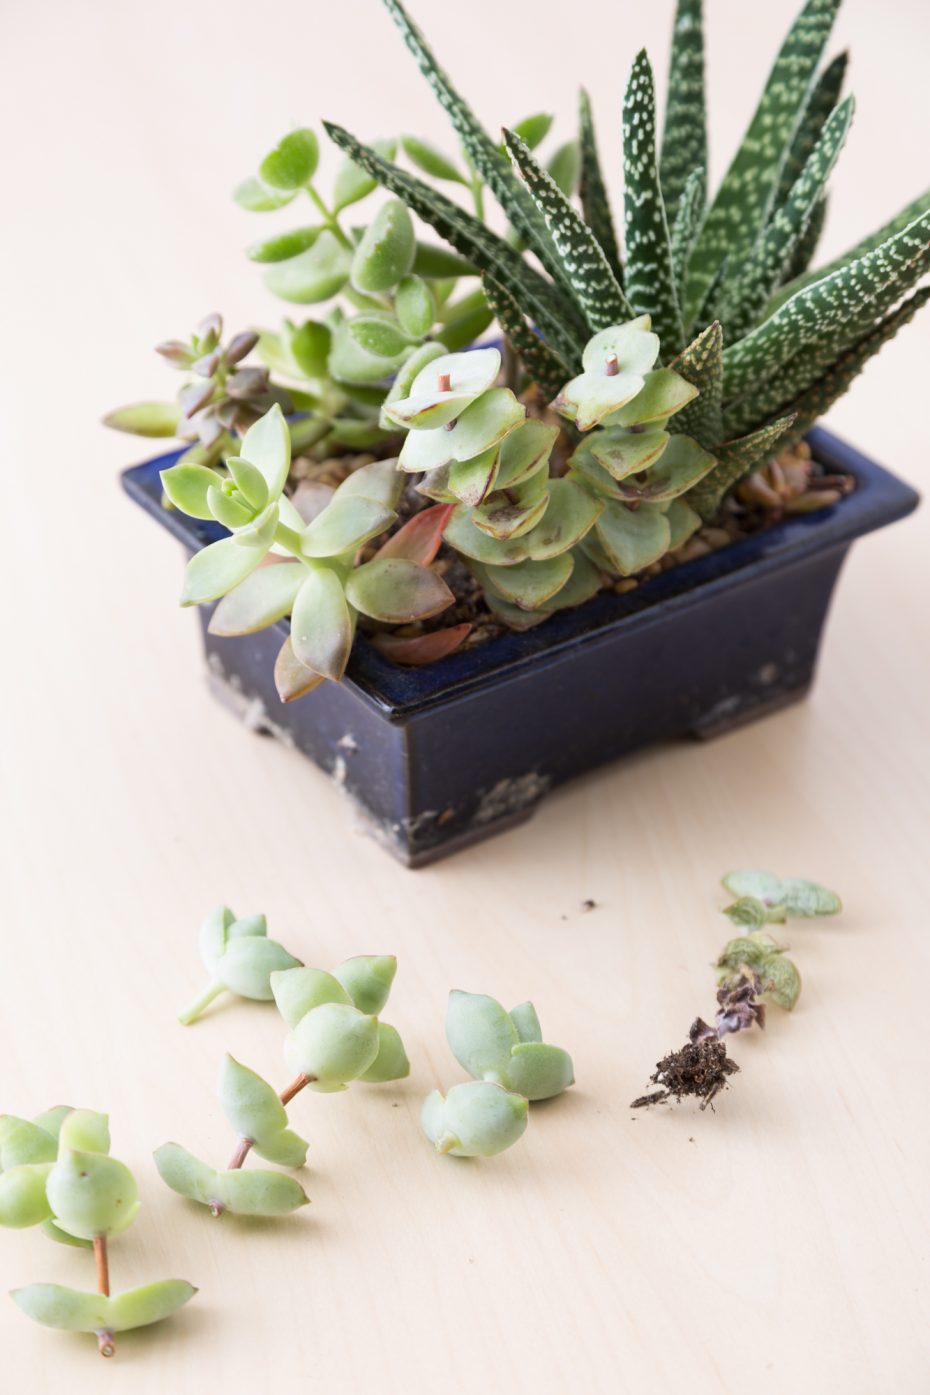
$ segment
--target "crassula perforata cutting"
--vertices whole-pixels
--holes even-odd
[[[723,911],[734,923],[756,929],[767,923],[783,923],[789,918],[808,918],[838,914],[842,908],[840,897],[834,892],[815,882],[798,878],[781,879],[771,873],[759,870],[745,870],[727,873],[722,880],[722,886],[738,899]]]
[[[211,978],[205,990],[178,1018],[185,1026],[194,1022],[211,1002],[225,992],[257,1001],[272,1001],[271,979],[272,972],[298,966],[301,962],[278,943],[268,938],[266,916],[259,914],[237,918],[231,909],[221,905],[209,913],[200,928],[199,943],[201,957]]]
[[[571,1057],[562,1048],[544,1043],[538,1017],[532,1003],[522,1003],[508,1013],[498,1001],[486,995],[453,990],[449,997],[446,1019],[446,1036],[453,1054],[466,1071],[476,1079],[492,1081],[533,1101],[548,1099],[560,1093],[575,1082]]]
[[[344,961],[333,974],[300,965],[271,973],[271,991],[290,1032],[285,1043],[285,1057],[294,1078],[279,1094],[261,1077],[229,1055],[224,1058],[219,1077],[219,1097],[223,1111],[239,1140],[226,1169],[216,1170],[173,1141],[156,1149],[155,1160],[161,1177],[172,1190],[209,1208],[215,1217],[229,1213],[256,1216],[282,1216],[306,1204],[308,1199],[296,1180],[276,1171],[243,1168],[250,1151],[284,1167],[301,1168],[306,1160],[307,1143],[290,1129],[285,1106],[305,1088],[327,1093],[341,1091],[354,1079],[378,1084],[409,1075],[409,1063],[398,1031],[377,1018],[390,993],[397,966],[394,956],[361,956]]]
[[[132,1173],[126,1165],[108,1155],[110,1141],[107,1117],[89,1110],[71,1110],[62,1106],[37,1117],[33,1124],[9,1115],[0,1119],[0,1152],[4,1168],[0,1180],[0,1223],[21,1227],[38,1224],[53,1238],[94,1249],[98,1292],[94,1293],[49,1283],[38,1283],[13,1291],[12,1298],[25,1313],[43,1325],[95,1335],[101,1355],[114,1355],[116,1333],[152,1324],[169,1316],[190,1299],[197,1290],[185,1281],[168,1279],[110,1296],[108,1241],[131,1227],[139,1211],[138,1190]]]

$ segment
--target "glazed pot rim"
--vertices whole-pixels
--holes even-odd
[[[831,472],[853,475],[857,487],[837,503],[811,513],[787,516],[771,526],[699,558],[684,562],[643,582],[624,596],[605,590],[578,607],[556,613],[530,631],[508,631],[475,648],[461,651],[424,668],[399,667],[358,635],[344,682],[390,720],[406,720],[420,710],[465,699],[476,687],[518,680],[568,658],[579,645],[592,646],[616,640],[618,630],[656,625],[669,610],[698,605],[704,597],[758,575],[806,560],[811,554],[847,547],[855,538],[907,516],[919,503],[917,491],[824,428],[814,428],[807,438],[815,458]],[[227,535],[218,524],[197,520],[163,507],[159,473],[183,454],[183,447],[126,469],[121,477],[126,493],[191,552]],[[287,632],[287,621],[277,622],[283,639]]]

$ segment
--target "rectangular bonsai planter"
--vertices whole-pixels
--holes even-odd
[[[545,793],[559,783],[649,744],[683,736],[709,737],[803,697],[812,682],[825,618],[842,563],[854,538],[908,515],[918,504],[917,492],[822,428],[809,435],[814,455],[829,471],[853,474],[857,488],[833,507],[787,518],[770,528],[654,577],[623,597],[607,591],[577,609],[561,612],[529,632],[507,634],[420,670],[395,666],[359,636],[344,682],[324,684],[307,697],[284,706],[273,688],[273,663],[287,630],[286,621],[246,638],[217,638],[206,632],[211,608],[201,608],[210,685],[254,730],[272,733],[310,757],[359,803],[371,829],[400,860],[415,868],[527,818]],[[180,452],[134,466],[122,475],[127,493],[191,552],[226,534],[219,527],[162,508],[159,474]]]

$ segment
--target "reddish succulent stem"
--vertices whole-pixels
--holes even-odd
[[[237,1147],[228,1165],[228,1170],[236,1170],[241,1168],[253,1144],[253,1140],[244,1136],[239,1139]]]
[[[93,1238],[93,1247],[96,1269],[96,1279],[98,1292],[109,1298],[110,1291],[107,1240],[105,1236],[98,1236]],[[105,1357],[113,1357],[115,1350],[115,1345],[113,1333],[107,1329],[101,1329],[96,1332],[99,1353]]]
[[[441,392],[449,392],[451,389],[451,374],[449,372],[437,374],[437,390]]]
[[[280,1092],[279,1097],[282,1105],[286,1106],[301,1090],[314,1081],[316,1077],[304,1074],[300,1074],[283,1090]]]

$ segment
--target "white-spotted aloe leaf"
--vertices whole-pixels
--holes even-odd
[[[737,339],[758,322],[772,293],[783,281],[798,243],[823,195],[825,185],[840,153],[851,123],[854,105],[850,96],[837,107],[824,127],[814,148],[784,202],[776,210],[742,264],[731,266],[727,292],[726,324],[729,337]]]
[[[685,293],[688,264],[700,229],[700,221],[705,195],[706,174],[703,168],[696,168],[688,179],[678,205],[674,220],[669,229],[673,273],[680,306]]]
[[[604,251],[591,230],[578,214],[549,173],[539,165],[526,145],[514,132],[504,130],[504,141],[513,163],[545,221],[561,265],[563,283],[569,287],[591,333],[604,329],[618,322],[632,319],[635,312],[629,303]]]
[[[698,396],[690,403],[685,405],[676,419],[676,428],[690,435],[707,449],[712,450],[720,443],[723,434],[722,403],[724,373],[723,354],[723,333],[720,323],[715,321],[700,333],[697,337],[670,365],[676,372],[698,390]]]
[[[717,465],[688,492],[687,501],[700,515],[705,522],[715,517],[728,490],[750,473],[756,464],[771,457],[778,445],[783,448],[794,423],[794,416],[788,416],[776,420],[748,435],[722,444],[716,450]]]
[[[749,249],[767,219],[778,188],[781,171],[791,149],[798,123],[798,113],[806,104],[840,0],[808,0],[780,50],[748,130],[714,198],[691,259],[685,319],[690,322],[726,256],[737,261]]]
[[[669,222],[674,225],[689,180],[697,169],[706,169],[708,162],[702,0],[678,0],[674,25],[667,89],[668,93],[659,164],[662,193]],[[700,201],[696,201],[696,222],[701,221],[703,192]]]
[[[565,363],[549,345],[543,341],[527,321],[516,299],[496,277],[486,273],[481,280],[487,301],[507,339],[547,401],[553,401],[570,374]]]
[[[579,195],[585,222],[592,232],[603,252],[618,284],[623,289],[624,278],[621,258],[611,212],[609,199],[600,161],[590,100],[587,92],[582,88],[579,101],[579,146],[580,158]]]
[[[648,57],[643,49],[635,59],[624,97],[623,116],[625,237],[626,251],[626,295],[635,312],[650,315],[661,342],[663,355],[667,360],[684,346],[683,320],[679,304],[666,211],[659,179],[656,151],[656,124],[654,79]]]

